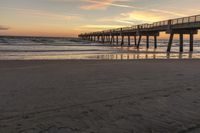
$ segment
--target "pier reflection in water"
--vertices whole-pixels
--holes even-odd
[[[130,53],[126,54],[128,53],[122,53],[120,54],[109,54],[97,55],[97,57],[92,57],[93,59],[97,58],[95,59],[105,60],[103,59],[110,60],[127,60],[144,59],[200,59],[200,54],[186,53],[133,53],[135,54]]]

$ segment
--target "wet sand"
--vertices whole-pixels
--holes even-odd
[[[0,133],[200,133],[200,128],[200,60],[134,60],[132,61],[0,61]]]

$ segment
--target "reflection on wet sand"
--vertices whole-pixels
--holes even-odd
[[[96,60],[128,60],[147,59],[200,59],[200,52],[199,54],[197,53],[148,53],[150,52],[144,53],[140,52],[132,53],[128,52],[130,53],[114,53],[104,54],[106,53],[100,54],[69,54],[51,55],[30,55],[12,56],[7,55],[9,56],[3,55],[5,56],[0,56],[0,60],[72,60],[70,59],[77,60],[91,60],[89,59]]]
[[[103,50],[108,48],[107,47],[99,49],[95,47],[96,49],[85,51],[73,51],[53,52],[4,52],[0,52],[0,60],[91,60],[89,59],[96,60],[123,60],[152,59],[200,59],[200,52],[187,52],[185,48],[186,52],[180,53],[175,51],[168,53],[167,51],[166,53],[164,49],[145,49],[143,48],[137,49],[134,47],[114,47],[114,49],[113,50],[110,46],[108,51]]]
[[[143,59],[195,59],[200,58],[200,54],[188,53],[123,53],[119,54],[111,54],[97,55],[97,59],[101,59],[116,60],[126,60]]]

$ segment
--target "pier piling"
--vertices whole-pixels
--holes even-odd
[[[137,36],[136,35],[134,36],[135,46],[137,46]]]
[[[193,42],[194,38],[194,34],[192,33],[190,33],[190,52],[193,52],[193,44],[194,40]]]
[[[142,36],[140,34],[138,41],[137,47],[139,50],[141,40],[142,38]]]
[[[148,50],[149,48],[149,35],[147,35],[146,38],[146,44],[147,42],[146,47]]]
[[[125,45],[124,44],[124,36],[122,34],[121,39],[121,46]]]
[[[181,32],[180,37],[180,52],[183,52],[183,34]]]
[[[119,42],[118,38],[119,40],[118,34],[116,37],[116,44],[117,46]]]
[[[154,48],[157,49],[157,36],[154,36]]]
[[[131,44],[130,39],[130,35],[128,35],[128,46],[132,45]]]
[[[170,38],[168,44],[167,52],[170,52],[171,50],[171,48],[173,41],[174,34],[172,34],[174,33],[170,34]]]

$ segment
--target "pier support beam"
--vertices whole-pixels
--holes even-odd
[[[173,38],[172,36],[172,40],[171,39],[172,34],[177,34],[179,35],[180,43],[179,49],[181,53],[185,50],[183,49],[184,47],[183,42],[184,44],[184,35],[186,34],[190,36],[190,47],[189,45],[190,49],[190,52],[194,51],[193,50],[193,46],[194,34],[198,34],[198,30],[196,29],[174,29],[169,32],[166,33],[170,34],[170,38],[171,42],[170,40],[169,43],[167,52],[168,51],[169,53],[171,48],[170,44],[172,43],[171,40],[172,42]]]
[[[116,38],[116,42],[117,46],[119,42],[118,38],[119,39],[117,34]]]
[[[145,36],[146,38],[146,48],[149,49],[150,45],[150,37],[154,37],[154,43],[155,41],[154,46],[156,49],[157,47],[157,36],[159,36],[159,31],[141,31],[138,33],[136,34],[139,35],[139,38],[137,46],[138,49],[141,41],[142,36]],[[135,43],[136,41],[136,36],[135,38]]]
[[[171,50],[171,48],[173,41],[174,34],[172,34],[174,33],[170,34],[170,38],[168,44],[167,52],[170,52]]]
[[[147,35],[146,38],[146,44],[147,42],[146,47],[148,50],[149,48],[149,35]]]
[[[135,46],[137,46],[137,36],[136,35],[134,36]]]
[[[109,39],[109,41],[112,45],[112,36],[110,34]]]
[[[157,36],[154,36],[154,48],[157,49]]]
[[[183,52],[183,34],[180,34],[180,52]]]
[[[121,38],[121,46],[125,45],[124,44],[124,35],[122,35]]]
[[[113,36],[108,37],[111,39],[109,40],[110,42],[108,43],[112,44],[113,38]]]
[[[95,39],[95,36],[92,36],[92,40],[94,43]]]
[[[190,52],[193,52],[193,46],[194,38],[194,34],[192,33],[190,33]]]
[[[131,44],[130,39],[130,35],[128,35],[128,46],[132,45]]]
[[[140,34],[138,41],[137,48],[139,48],[142,37]]]
[[[113,34],[111,37],[110,44],[114,44],[115,39],[113,38],[115,38]]]
[[[103,35],[102,34],[101,38],[103,45],[105,42],[105,36]]]
[[[105,40],[106,44],[109,40],[108,36],[106,36],[106,42]]]
[[[113,34],[113,40],[112,41],[114,45],[115,43],[115,36]]]

